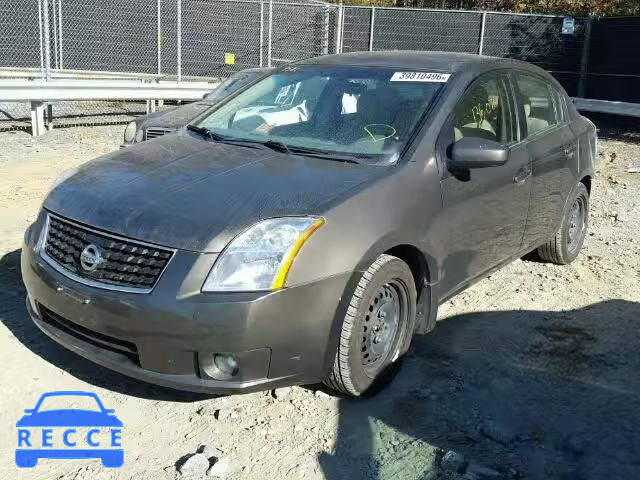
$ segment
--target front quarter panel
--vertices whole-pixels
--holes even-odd
[[[301,284],[346,273],[364,272],[380,254],[398,245],[412,245],[426,253],[430,250],[424,242],[427,222],[441,209],[441,200],[437,170],[435,159],[426,162],[416,161],[390,168],[389,174],[369,184],[362,186],[347,199],[338,200],[323,213],[326,223],[309,238],[294,261],[288,276],[287,286]]]

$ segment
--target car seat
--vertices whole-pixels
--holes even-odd
[[[527,126],[527,130],[530,134],[544,129],[549,126],[549,122],[543,119],[531,116],[531,106],[529,98],[525,97],[525,101],[523,105],[524,113]]]
[[[454,128],[455,142],[465,137],[475,137],[484,138],[495,141],[497,139],[495,127],[491,123],[497,106],[490,102],[489,96],[485,88],[480,85],[475,85],[466,93],[461,103],[456,107]]]

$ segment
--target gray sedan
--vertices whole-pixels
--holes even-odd
[[[562,87],[547,73],[527,63],[466,54],[415,52],[370,52],[323,56],[287,65],[226,99],[180,132],[99,158],[63,176],[52,188],[35,223],[26,231],[21,268],[28,295],[27,306],[35,323],[54,340],[94,362],[142,380],[185,390],[230,393],[323,381],[337,392],[358,396],[390,378],[415,336],[435,328],[438,305],[498,268],[534,250],[542,260],[567,265],[579,254],[586,234],[596,145],[595,126],[576,111]]]
[[[204,96],[202,100],[182,106],[176,106],[138,117],[126,126],[124,132],[124,140],[120,148],[128,147],[137,143],[170,133],[185,126],[208,109],[246,85],[268,74],[273,68],[251,68],[233,74],[221,83],[216,89]]]

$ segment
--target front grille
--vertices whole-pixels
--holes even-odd
[[[173,129],[157,127],[150,127],[145,130],[145,139],[147,140],[155,138],[170,133],[174,131]]]
[[[64,273],[68,272],[72,276],[80,277],[80,281],[85,279],[92,283],[97,282],[101,286],[112,286],[141,292],[151,290],[174,253],[170,250],[161,248],[99,232],[53,216],[49,214],[44,251],[46,259],[61,267]],[[86,254],[88,250],[91,254],[89,259]],[[85,252],[82,261],[80,255]]]
[[[43,322],[74,337],[98,347],[121,354],[126,356],[135,363],[139,365],[139,357],[136,345],[133,343],[93,331],[66,319],[48,309],[42,305],[38,303],[38,311]]]

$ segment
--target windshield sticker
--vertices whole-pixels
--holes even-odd
[[[395,72],[391,77],[390,81],[418,82],[437,82],[442,83],[447,82],[451,74],[442,73],[434,72]]]

